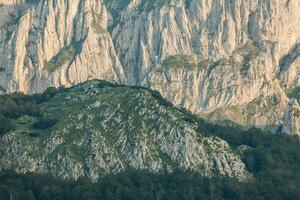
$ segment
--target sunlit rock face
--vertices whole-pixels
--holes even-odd
[[[42,0],[40,1],[28,1],[22,5],[25,9],[15,9],[14,16],[8,19],[0,29],[0,65],[3,69],[0,76],[1,84],[2,88],[8,92],[17,91],[23,91],[27,93],[40,92],[51,86],[67,86],[82,82],[88,79],[103,79],[114,81],[123,82],[125,79],[122,67],[116,55],[110,35],[106,32],[107,20],[107,13],[105,8],[101,1],[93,0],[82,1],[76,0],[57,1],[53,0]]]
[[[41,92],[50,86],[69,86],[90,79],[103,79],[125,84],[142,85],[158,90],[176,105],[184,107],[195,113],[214,121],[230,120],[239,124],[269,129],[275,132],[282,132],[287,123],[284,116],[290,101],[297,95],[290,95],[299,85],[299,72],[300,4],[299,0],[235,0],[214,0],[210,1],[194,0],[147,1],[143,0],[120,0],[110,1],[88,0],[84,1],[74,0],[63,0],[9,1],[0,1],[2,11],[5,7],[6,12],[0,12],[0,84],[2,92],[23,91],[27,93]]]

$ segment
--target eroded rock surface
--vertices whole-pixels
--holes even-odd
[[[186,115],[173,107],[166,106],[148,90],[141,88],[110,85],[97,81],[91,81],[76,86],[58,94],[49,100],[43,103],[42,108],[44,112],[43,117],[57,121],[54,126],[45,130],[34,128],[39,118],[35,117],[24,116],[16,122],[17,126],[15,130],[8,133],[0,138],[0,170],[12,169],[20,173],[31,172],[43,174],[47,173],[65,179],[77,179],[83,176],[89,177],[95,181],[100,177],[106,174],[120,172],[128,169],[147,170],[155,172],[169,172],[177,169],[194,171],[205,176],[216,176],[220,175],[237,178],[241,181],[249,179],[249,174],[239,156],[224,140],[201,133],[196,130],[197,125],[185,120]]]

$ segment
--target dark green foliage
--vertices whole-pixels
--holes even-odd
[[[25,2],[29,4],[37,4],[42,0],[26,0]]]
[[[125,86],[112,83],[107,81],[101,80],[100,82],[99,80],[98,88],[113,87],[115,88],[120,87],[125,87]]]
[[[242,159],[249,171],[254,174],[255,179],[253,184],[251,185],[253,190],[257,190],[263,195],[262,199],[299,199],[300,191],[296,188],[300,188],[300,141],[299,137],[282,134],[274,134],[260,130],[260,129],[253,128],[246,130],[238,126],[224,126],[208,123],[194,115],[188,112],[183,110],[186,116],[185,121],[192,123],[197,123],[198,127],[198,132],[222,138],[230,144],[232,148],[237,150],[242,146],[246,146],[247,148],[242,155]]]
[[[33,124],[33,128],[37,129],[41,129],[42,130],[50,128],[54,126],[57,122],[57,120],[49,118],[42,118]]]
[[[109,199],[139,200],[148,199],[174,200],[178,199],[182,200],[197,199],[215,199],[226,200],[237,199],[246,200],[259,199],[263,200],[276,199],[295,200],[300,199],[299,192],[299,183],[296,182],[294,186],[283,184],[276,182],[267,181],[273,179],[275,180],[280,178],[269,177],[265,182],[259,182],[257,181],[245,183],[240,183],[232,179],[222,178],[206,178],[199,175],[188,172],[175,172],[171,174],[158,174],[141,171],[130,171],[119,174],[106,176],[97,183],[93,183],[85,178],[80,179],[75,182],[67,182],[45,176],[40,176],[31,174],[23,175],[17,175],[11,172],[3,172],[0,176],[0,200],[9,199],[54,199],[58,200],[63,199],[67,200],[72,199],[76,200],[87,199],[91,200],[96,199],[111,200]]]
[[[40,111],[38,110],[37,101],[32,97],[26,96],[20,93],[16,93],[11,95],[0,96],[0,113],[1,113],[5,116],[11,118],[17,118],[21,116],[26,114],[27,115],[33,116],[38,115]]]
[[[48,88],[44,93],[40,94],[36,94],[31,96],[25,95],[22,93],[15,93],[7,95],[0,96],[0,136],[14,129],[15,126],[13,120],[21,117],[26,115],[40,118],[43,117],[43,112],[40,107],[40,104],[48,100],[58,93],[64,91],[64,88],[56,89],[58,88]],[[55,122],[52,120],[42,118],[36,125],[37,128],[43,126],[49,128]]]
[[[65,89],[63,88],[59,89],[53,88],[48,88],[44,93],[40,94],[33,95],[31,96],[25,95],[22,93],[15,93],[7,95],[0,96],[0,113],[7,117],[12,118],[16,118],[20,117],[24,115],[35,116],[41,116],[41,111],[38,105],[41,103],[46,101],[58,93],[63,91]]]
[[[286,91],[288,97],[291,98],[295,98],[299,103],[300,101],[300,87],[296,87],[292,88],[288,90],[287,89],[287,93]]]
[[[14,125],[11,119],[10,119],[6,117],[1,114],[0,115],[0,136],[11,130],[13,130],[15,126]]]

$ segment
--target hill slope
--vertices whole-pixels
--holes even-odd
[[[176,169],[189,170],[208,176],[222,175],[244,180],[249,176],[244,164],[239,157],[224,140],[202,134],[196,130],[197,126],[192,122],[188,122],[185,115],[166,101],[162,99],[158,93],[148,89],[137,87],[118,86],[102,81],[89,81],[58,93],[53,97],[39,105],[41,112],[37,115],[24,115],[13,120],[16,125],[15,129],[3,135],[0,139],[0,170],[12,169],[18,172],[25,172],[46,173],[65,179],[77,179],[83,176],[89,177],[93,180],[97,180],[101,176],[110,173],[115,173],[129,169],[144,169],[156,172],[161,171],[172,171]]]

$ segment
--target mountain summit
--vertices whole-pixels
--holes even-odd
[[[121,172],[129,169],[146,170],[157,172],[171,172],[175,170],[189,170],[209,177],[218,175],[236,178],[244,182],[250,176],[239,156],[223,139],[206,135],[196,130],[196,124],[185,120],[188,116],[181,112],[166,101],[162,99],[158,93],[148,89],[135,87],[120,86],[101,81],[89,81],[59,93],[39,105],[42,114],[30,116],[24,115],[15,120],[16,128],[0,138],[0,171],[7,169],[12,169],[20,173],[31,172],[46,174],[65,179],[77,179],[84,176],[96,181],[99,177],[107,174]]]

